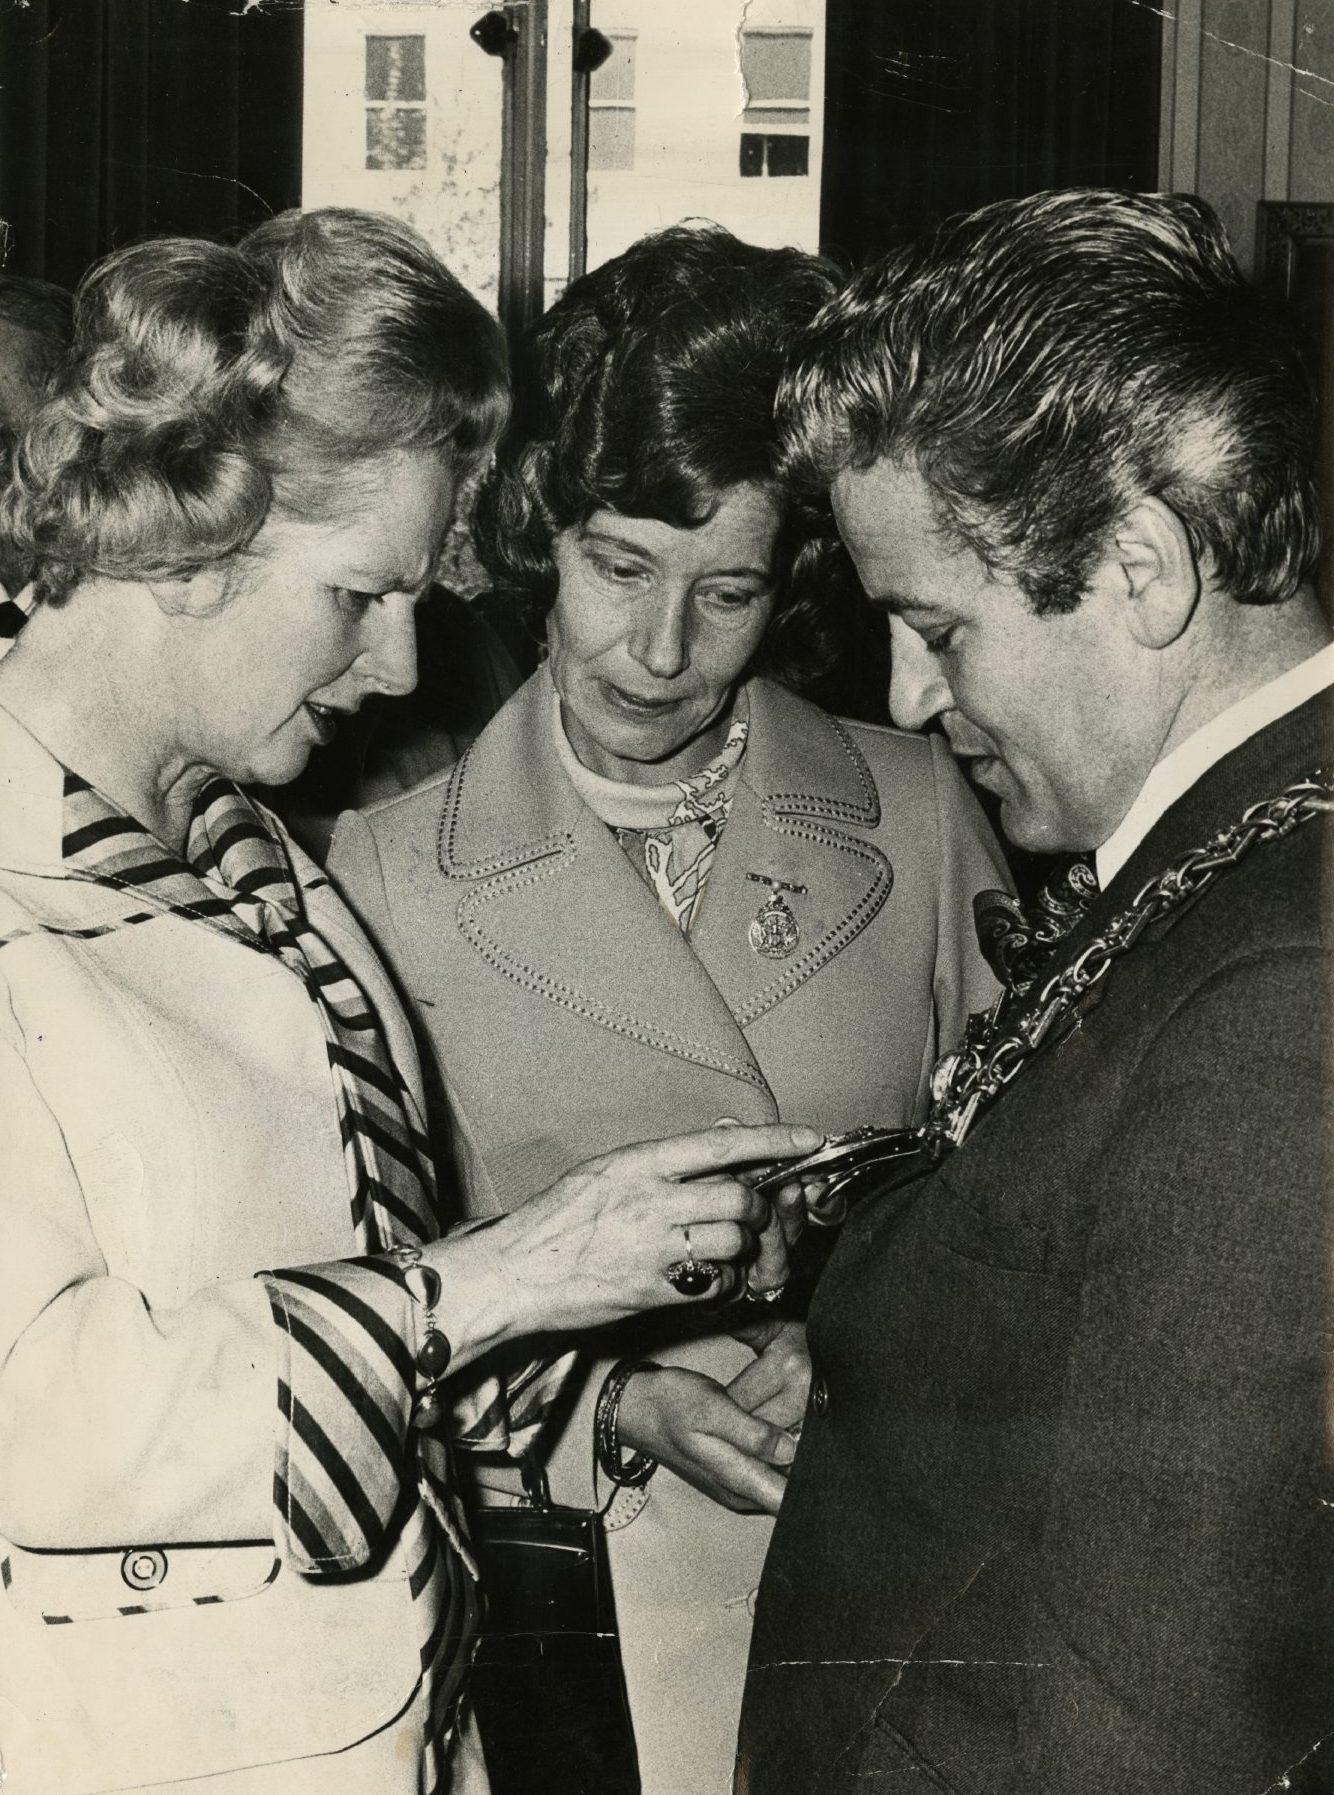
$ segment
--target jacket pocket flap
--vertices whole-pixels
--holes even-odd
[[[272,1540],[221,1544],[150,1546],[85,1552],[30,1550],[6,1544],[0,1547],[0,1578],[10,1604],[22,1615],[52,1625],[238,1600],[260,1593],[278,1574],[279,1562]]]

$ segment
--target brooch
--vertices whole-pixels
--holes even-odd
[[[805,894],[807,888],[752,872],[747,874],[748,879],[768,886],[771,893],[748,928],[748,942],[753,951],[763,957],[776,960],[788,958],[800,944],[800,929],[796,918],[781,893]]]

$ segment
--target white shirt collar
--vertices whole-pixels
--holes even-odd
[[[1154,766],[1134,802],[1111,837],[1095,853],[1095,868],[1100,885],[1104,890],[1156,823],[1175,802],[1196,783],[1211,766],[1255,734],[1334,683],[1334,646],[1333,642],[1273,680],[1252,691],[1195,731]]]

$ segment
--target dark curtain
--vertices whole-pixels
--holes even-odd
[[[111,248],[160,232],[233,236],[276,211],[300,203],[301,91],[301,6],[274,0],[248,10],[236,0],[0,0],[0,213],[9,228],[8,270],[74,285],[90,261]]]
[[[1156,11],[1133,0],[828,0],[822,240],[829,253],[854,264],[957,211],[1051,187],[1092,184],[1154,189],[1157,185],[1161,22]]]

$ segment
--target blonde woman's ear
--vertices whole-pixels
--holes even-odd
[[[215,561],[184,575],[147,579],[143,582],[163,614],[205,618],[224,608],[232,595],[234,584],[234,572],[229,561]]]

